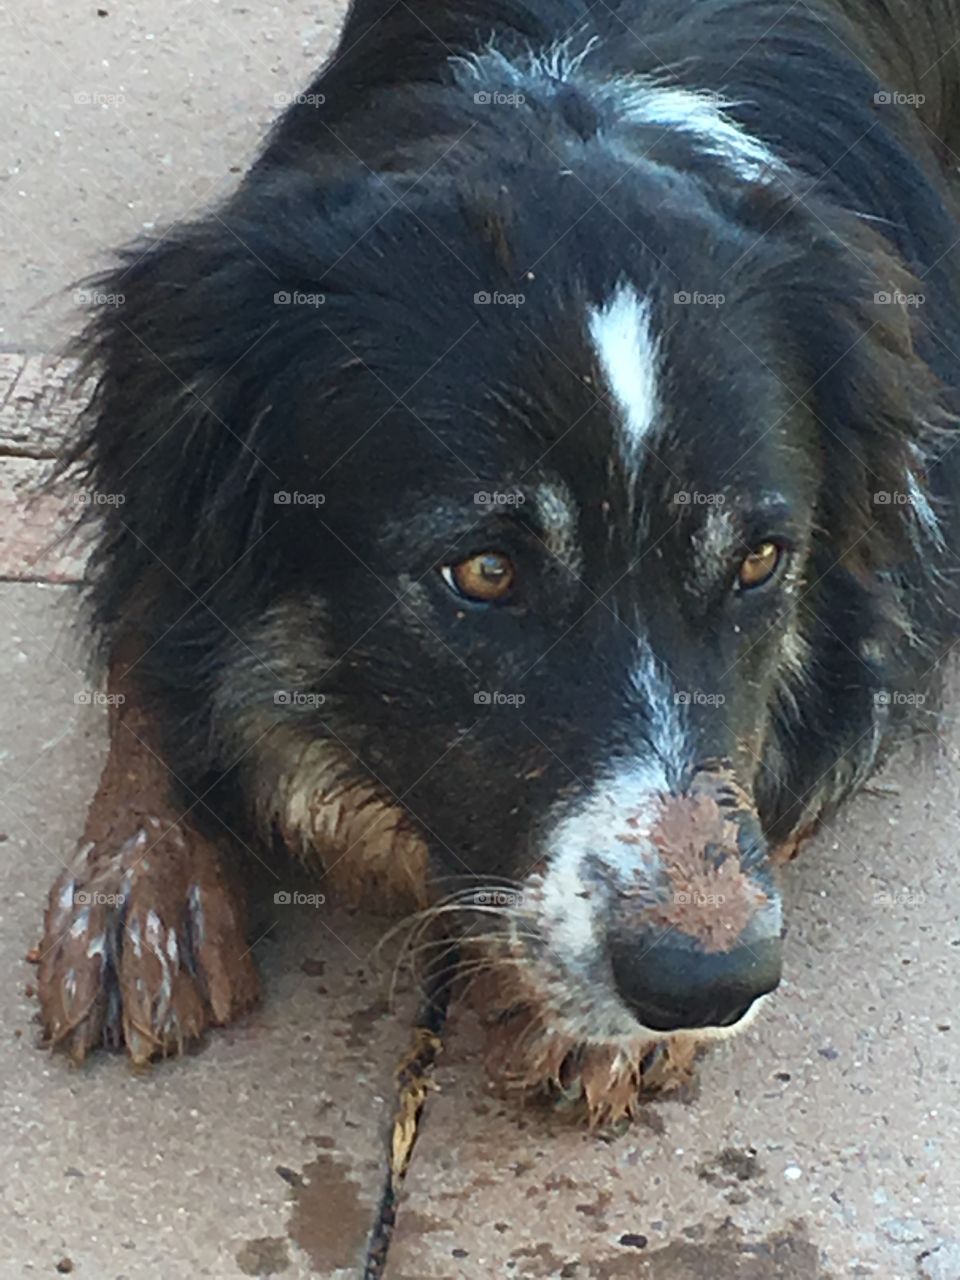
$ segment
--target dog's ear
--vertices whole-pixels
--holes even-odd
[[[269,371],[277,357],[275,286],[270,271],[222,225],[213,220],[174,229],[160,241],[124,251],[116,268],[86,285],[96,305],[78,345],[84,375],[94,374],[96,390],[77,434],[69,460],[79,465],[95,498],[87,508],[100,524],[92,571],[110,565],[98,600],[103,622],[137,595],[137,588],[168,566],[190,592],[201,594],[259,537],[265,526],[272,465],[262,426],[269,411]]]
[[[764,282],[778,312],[782,313],[798,364],[792,389],[809,407],[817,423],[824,478],[820,519],[836,547],[849,548],[850,564],[865,572],[895,568],[920,550],[933,554],[941,544],[936,511],[928,495],[927,474],[957,424],[952,396],[924,358],[934,344],[920,305],[924,291],[892,246],[871,224],[827,203],[788,197],[763,211],[783,250]]]
[[[279,515],[274,496],[300,474],[289,423],[290,407],[310,384],[314,413],[322,403],[320,386],[345,360],[319,305],[298,305],[296,297],[322,299],[325,274],[377,214],[366,214],[368,177],[318,188],[303,174],[297,181],[277,175],[272,192],[242,190],[229,206],[196,222],[176,225],[158,241],[124,250],[113,270],[85,284],[95,305],[78,345],[83,377],[94,375],[96,392],[78,428],[66,463],[79,466],[89,489],[99,495],[86,509],[99,523],[92,570],[99,619],[107,625],[134,600],[151,594],[142,584],[176,575],[189,602],[218,582],[218,591],[250,592],[267,571],[269,556],[282,556],[281,539],[263,537]],[[256,557],[245,555],[262,537]]]
[[[932,343],[921,314],[923,287],[880,236],[860,225],[848,226],[825,267],[833,270],[832,296],[818,337],[820,365],[808,399],[819,421],[823,456],[833,482],[827,486],[841,506],[853,560],[872,571],[896,568],[919,554],[932,559],[942,544],[938,514],[928,493],[928,474],[955,422],[951,396],[924,358]],[[854,550],[852,540],[864,535]]]

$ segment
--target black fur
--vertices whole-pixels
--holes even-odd
[[[657,713],[628,682],[641,635],[674,689],[722,692],[726,713],[690,708],[696,752],[671,779],[678,792],[703,759],[733,759],[770,841],[785,839],[861,782],[923,703],[938,659],[957,638],[957,389],[960,384],[959,224],[949,170],[958,136],[958,55],[960,6],[953,0],[821,0],[788,8],[768,0],[630,0],[592,7],[572,0],[357,0],[330,63],[276,125],[238,192],[214,212],[126,252],[103,286],[126,300],[93,316],[83,342],[100,382],[78,450],[93,488],[126,500],[104,509],[91,586],[98,630],[111,646],[136,631],[145,652],[136,675],[160,711],[169,766],[188,790],[242,825],[276,726],[338,743],[349,771],[374,779],[428,841],[438,871],[521,879],[538,855],[547,814],[589,792],[611,760],[659,752]],[[617,415],[600,381],[583,319],[627,280],[650,302],[663,354],[662,415],[636,491],[616,455]],[[725,97],[729,115],[787,166],[748,180],[682,130],[624,122],[596,84],[635,74]],[[690,552],[706,510],[674,503],[675,492],[723,490],[741,523],[742,549],[773,535],[791,547],[800,587],[736,596],[728,576],[705,582]],[[579,74],[531,77],[520,105],[477,103],[462,58],[492,42],[516,66],[533,50],[566,40]],[[435,567],[495,545],[517,563],[517,592],[505,607],[478,608],[453,597]],[[575,574],[545,552],[533,491],[558,480],[575,496],[582,563]],[[474,505],[478,489],[529,495],[508,513]],[[523,693],[523,708],[476,705],[478,689]],[[677,307],[681,289],[726,295],[722,308]],[[293,672],[296,689],[323,695],[323,705],[276,705]],[[525,295],[518,307],[475,304],[477,291]],[[939,520],[939,534],[914,503],[909,468]],[[323,494],[320,506],[278,505],[276,492]],[[802,660],[784,661],[783,636],[793,627],[802,637]],[[927,96],[919,107],[876,100],[884,91]],[[276,303],[279,293],[324,295],[317,305]],[[876,301],[892,292],[925,296],[918,307]],[[780,499],[764,525],[757,514],[772,493]]]

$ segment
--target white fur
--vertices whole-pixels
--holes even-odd
[[[702,527],[692,537],[694,555],[698,573],[703,580],[710,582],[723,574],[738,543],[736,521],[731,511],[722,505],[714,505],[708,508]]]
[[[159,993],[157,997],[157,1023],[162,1024],[166,1017],[173,991],[173,977],[169,961],[163,943],[163,925],[157,913],[152,908],[147,912],[145,926],[145,942],[156,958],[161,972]]]
[[[89,940],[86,953],[88,958],[93,958],[97,956],[105,956],[106,952],[106,935],[102,933]]]
[[[665,790],[676,786],[678,778],[693,758],[694,750],[684,723],[685,714],[682,707],[676,700],[676,690],[668,673],[645,644],[641,643],[637,664],[631,676],[631,683],[640,697],[651,725],[651,746],[657,758],[672,776],[661,783]]]
[[[913,470],[907,470],[907,476],[909,497],[920,529],[924,535],[931,540],[937,549],[942,550],[945,544],[939,520],[926,493]]]
[[[564,483],[558,481],[539,485],[534,494],[537,510],[544,527],[544,540],[548,550],[563,564],[578,575],[582,570],[582,558],[578,538],[578,511],[573,495]]]
[[[578,38],[574,35],[538,50],[531,49],[523,59],[513,61],[491,43],[482,51],[464,56],[453,56],[450,61],[456,70],[475,87],[497,90],[525,87],[530,88],[539,83],[540,88],[549,87],[551,82],[570,82],[581,69],[584,61],[599,42],[596,36],[590,38],[577,53],[572,52]]]
[[[669,85],[660,85],[638,78],[615,82],[615,90],[621,92],[625,115],[634,123],[657,126],[690,134],[704,152],[727,163],[745,182],[756,182],[768,171],[783,171],[783,163],[766,145],[753,137],[727,113],[735,103],[720,96]]]
[[[188,899],[192,922],[198,944],[203,945],[205,928],[205,921],[202,896],[199,885],[195,882],[190,889]]]
[[[659,381],[659,344],[651,329],[649,300],[640,298],[632,286],[622,283],[602,307],[589,311],[588,328],[606,384],[620,412],[624,456],[629,472],[635,473],[643,456],[645,444],[654,432],[660,416]]]
[[[139,921],[135,916],[126,930],[127,939],[132,947],[134,954],[138,959],[141,958],[143,949]]]
[[[71,937],[76,939],[81,937],[87,930],[89,924],[90,912],[88,908],[85,908],[78,913],[70,928],[69,932]]]
[[[655,872],[658,856],[648,836],[661,797],[675,789],[677,778],[690,758],[690,745],[681,716],[682,708],[675,703],[669,681],[645,645],[631,680],[651,727],[648,757],[615,762],[576,807],[562,809],[552,832],[547,835],[548,869],[537,889],[538,910],[550,924],[550,945],[565,956],[583,956],[598,945],[594,922],[604,906],[595,902],[600,886],[584,877],[589,857],[598,858],[625,883],[647,868]],[[617,834],[629,834],[629,842],[617,840]]]
[[[60,912],[71,912],[74,905],[74,897],[76,890],[76,881],[71,879],[62,887],[58,900],[58,908]]]
[[[479,53],[450,60],[471,89],[519,92],[529,99],[549,97],[559,83],[574,84],[607,115],[604,132],[615,131],[618,124],[643,125],[686,133],[692,137],[703,152],[722,161],[746,182],[758,181],[768,172],[784,173],[787,167],[767,145],[753,136],[728,113],[738,104],[721,94],[684,87],[647,76],[618,76],[605,79],[592,75],[587,61],[599,42],[594,36],[575,53],[571,52],[579,37],[573,37],[530,53],[513,61],[491,44]]]
[[[657,797],[666,787],[666,777],[655,767],[633,761],[615,766],[574,809],[563,810],[545,841],[548,852],[546,873],[532,878],[524,890],[523,913],[536,920],[536,924],[549,949],[548,967],[563,974],[566,999],[554,1010],[564,1026],[576,1027],[578,1036],[607,1043],[635,1041],[644,1031],[616,992],[606,957],[603,923],[608,910],[604,895],[609,891],[590,870],[590,855],[602,859],[607,868],[614,867],[625,882],[648,866],[653,875],[657,855],[652,843],[645,839],[654,818]],[[641,843],[622,844],[615,839],[618,832],[627,833]],[[628,816],[636,825],[627,826]]]

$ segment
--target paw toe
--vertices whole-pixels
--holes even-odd
[[[226,1023],[255,1002],[258,992],[257,977],[245,938],[243,903],[228,883],[214,851],[174,826],[161,834],[141,829],[113,851],[87,846],[54,886],[47,909],[38,980],[42,1016],[50,1045],[66,1050],[79,1063],[97,1044],[125,1045],[135,1065],[157,1057],[180,1052],[202,1036],[209,1025]]]
[[[46,916],[44,936],[40,951],[38,986],[42,1017],[51,1044],[65,1048],[77,1062],[82,1061],[90,1049],[117,1032],[117,1002],[113,963],[115,928],[112,909],[81,888],[73,872],[65,872],[55,884]]]

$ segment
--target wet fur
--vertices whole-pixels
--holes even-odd
[[[960,294],[954,253],[958,214],[942,163],[957,140],[957,54],[938,61],[923,110],[875,108],[878,89],[911,91],[960,28],[953,0],[923,7],[838,0],[794,7],[736,0],[583,6],[567,0],[390,5],[361,0],[352,7],[337,53],[310,88],[326,106],[294,105],[277,123],[241,188],[216,211],[125,252],[101,286],[127,302],[92,315],[82,345],[98,389],[72,455],[94,490],[125,495],[123,506],[100,507],[89,594],[95,631],[108,653],[133,634],[141,652],[131,673],[154,716],[175,790],[205,796],[198,817],[328,858],[354,886],[373,882],[409,907],[422,907],[455,874],[510,887],[530,871],[542,818],[596,777],[596,761],[645,729],[614,723],[615,690],[600,669],[583,701],[556,705],[528,687],[532,738],[513,721],[478,730],[425,580],[443,536],[411,513],[407,495],[456,495],[509,483],[521,431],[575,483],[598,592],[618,580],[626,528],[642,547],[660,537],[651,513],[670,490],[670,476],[651,469],[639,503],[624,476],[608,471],[609,424],[563,319],[609,297],[640,240],[657,260],[726,282],[733,337],[689,312],[677,320],[663,392],[671,407],[658,450],[710,481],[750,441],[733,394],[693,456],[689,439],[697,408],[717,385],[763,390],[745,348],[758,351],[797,400],[771,442],[796,485],[804,566],[790,627],[756,722],[742,728],[757,763],[739,761],[768,840],[778,844],[837,804],[926,712],[877,699],[884,689],[925,694],[938,656],[956,639],[957,406]],[[729,116],[789,166],[749,183],[669,129],[617,135],[607,107],[578,86],[574,63],[594,77],[650,74],[660,82],[723,94]],[[523,1023],[517,1075],[565,1083],[565,1063],[590,1036],[549,1023],[550,991],[506,965],[490,1008]],[[491,36],[511,67],[529,66],[531,48],[555,48],[554,82],[570,71],[569,93],[534,75],[523,110],[482,111],[467,90]],[[595,1049],[583,1083],[592,1110],[608,1118],[630,1110],[646,1050]],[[527,293],[524,328],[487,308],[480,340],[454,341],[478,315],[469,296],[480,287]],[[584,658],[532,618],[538,650],[552,650],[551,687],[576,695]],[[464,662],[488,681],[517,678],[508,649],[468,640]],[[594,645],[621,660],[617,614],[634,619],[635,601],[614,594],[613,618],[599,617]],[[922,316],[873,300],[878,290],[926,294]],[[324,491],[314,511],[275,504],[278,490]],[[872,504],[875,491],[908,492],[914,484],[930,506]],[[686,570],[675,557],[650,590],[666,601]],[[700,623],[683,622],[658,642],[697,649]],[[678,207],[640,219],[642,202],[672,200],[658,184],[670,171]],[[315,307],[276,305],[275,293],[324,293]],[[278,689],[316,694],[314,704],[278,704]],[[636,173],[631,138],[656,169]],[[592,222],[593,188],[605,192],[602,221]],[[586,187],[557,176],[565,164],[585,174]],[[667,283],[643,281],[665,308]],[[453,453],[474,477],[453,475]],[[413,532],[427,548],[413,565]],[[408,419],[394,397],[411,397]]]

